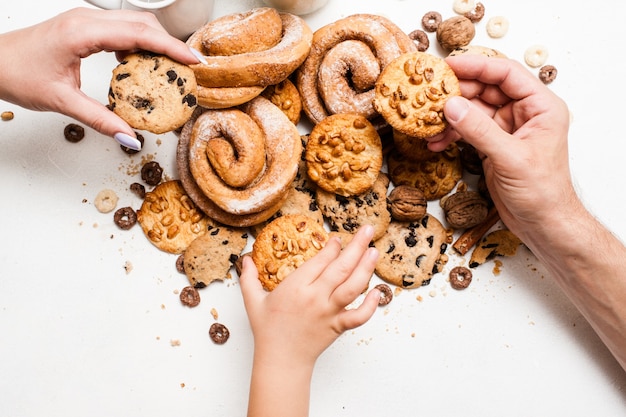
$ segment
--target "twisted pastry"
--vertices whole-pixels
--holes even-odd
[[[265,98],[260,96],[236,109],[198,111],[186,124],[181,133],[177,150],[177,162],[182,184],[190,197],[209,217],[228,225],[242,227],[258,224],[272,216],[284,204],[289,187],[295,178],[302,150],[302,146],[298,130],[282,111]],[[245,166],[250,161],[251,167]]]
[[[289,76],[304,61],[310,50],[312,39],[312,31],[303,19],[291,14],[279,13],[280,27],[278,32],[282,35],[277,43],[270,47],[266,43],[259,46],[257,41],[267,37],[266,32],[272,33],[277,32],[270,19],[256,19],[257,17],[278,12],[270,8],[256,8],[244,14],[229,15],[216,22],[210,22],[190,36],[187,43],[205,55],[206,63],[192,65],[198,84],[204,87],[238,87],[265,86],[277,84]],[[211,36],[204,33],[218,24],[229,27],[229,39],[235,38],[242,40],[244,45],[254,45],[253,49],[242,52],[242,46],[232,47],[237,53],[227,55],[209,55],[207,49],[215,48],[210,45]],[[217,51],[229,48],[221,47]],[[213,32],[220,32],[219,28]]]
[[[371,103],[374,96],[374,84],[378,76],[387,64],[403,53],[416,50],[414,42],[395,24],[384,17],[366,14],[355,14],[334,22],[314,32],[310,54],[296,73],[297,86],[303,99],[303,110],[312,122],[318,123],[330,114],[345,113],[355,113],[372,120],[378,116]]]

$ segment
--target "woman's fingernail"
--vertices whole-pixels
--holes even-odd
[[[142,146],[141,142],[136,138],[124,133],[119,132],[114,135],[114,139],[121,145],[137,151],[141,150]]]
[[[200,63],[205,64],[207,64],[208,63],[206,59],[201,52],[196,49],[192,47],[189,47],[190,50],[193,55],[198,59]]]
[[[465,98],[455,96],[448,99],[446,103],[444,108],[445,114],[446,119],[455,122],[459,121],[466,115],[469,110],[469,103]]]

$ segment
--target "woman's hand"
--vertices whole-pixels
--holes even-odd
[[[32,110],[60,112],[77,120],[108,136],[114,137],[124,145],[134,147],[140,146],[134,131],[129,125],[99,102],[85,95],[81,90],[81,59],[102,51],[115,51],[120,58],[130,51],[141,49],[167,55],[180,62],[187,64],[199,63],[198,59],[185,43],[169,35],[158,22],[153,14],[126,10],[108,11],[76,8],[36,25],[0,35],[0,55],[12,58],[0,60],[0,98]]]

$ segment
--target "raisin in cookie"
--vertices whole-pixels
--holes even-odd
[[[191,242],[201,235],[206,232],[209,219],[199,210],[187,194],[178,179],[159,183],[154,189],[146,194],[141,207],[137,212],[137,220],[141,226],[144,233],[151,243],[165,252],[178,254],[184,252]]]
[[[418,222],[391,222],[384,236],[373,243],[379,251],[380,255],[375,271],[380,278],[394,285],[404,288],[413,288],[428,284],[433,274],[440,272],[449,259],[445,253],[452,237],[451,232],[445,229],[441,223],[434,217],[428,214]]]
[[[286,215],[278,218],[267,225],[258,235],[253,245],[252,252],[252,258],[257,268],[259,279],[266,290],[271,291],[289,274],[321,250],[325,245],[328,239],[328,234],[321,224],[306,215]]]
[[[187,66],[172,60],[168,57],[143,52],[129,55],[114,69],[110,85],[109,96],[110,108],[133,128],[159,134],[178,129],[190,118],[197,103],[197,85],[193,70]]]
[[[377,81],[375,90],[374,107],[393,128],[408,135],[420,138],[430,137],[443,131],[447,125],[443,113],[443,108],[446,101],[451,96],[460,95],[460,87],[458,79],[452,70],[444,60],[428,53],[416,51],[402,54],[383,69]]]
[[[372,239],[376,240],[384,234],[391,220],[386,198],[389,179],[386,174],[380,173],[372,188],[364,193],[347,197],[319,189],[316,194],[316,201],[324,216],[328,220],[331,231],[341,231],[355,234],[361,226],[368,224],[374,226],[374,235]]]
[[[244,229],[230,227],[214,223],[210,223],[207,232],[192,241],[184,253],[184,270],[190,284],[196,288],[202,288],[216,280],[224,280],[246,245],[248,236]]]
[[[309,178],[324,190],[345,196],[360,194],[366,191],[372,187],[377,178],[383,163],[381,138],[375,128],[365,117],[354,114],[335,114],[324,119],[311,130],[305,152]]]

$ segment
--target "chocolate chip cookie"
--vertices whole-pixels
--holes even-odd
[[[159,134],[175,130],[181,127],[191,116],[197,104],[197,85],[194,73],[192,69],[165,56],[144,52],[128,55],[113,71],[108,97],[110,108],[133,128]]]

